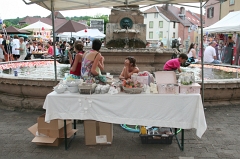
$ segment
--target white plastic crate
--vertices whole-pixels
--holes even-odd
[[[200,94],[200,89],[201,87],[198,83],[194,83],[190,85],[184,85],[180,84],[180,94]]]

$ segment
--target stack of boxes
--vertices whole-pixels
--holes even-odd
[[[200,94],[200,90],[201,86],[197,83],[193,83],[188,85],[178,84],[177,85],[176,73],[173,71],[157,71],[159,72],[155,72],[155,76],[158,89],[159,94],[195,94]]]
[[[64,139],[64,121],[59,119],[51,120],[50,123],[46,123],[45,120],[45,114],[42,115],[37,118],[37,123],[32,126],[29,128],[27,129],[35,136],[34,139],[31,141],[38,145],[51,146],[58,146]],[[70,120],[66,121],[67,134],[67,138],[69,138],[74,135],[74,134],[78,130],[72,129],[72,121],[68,121]]]
[[[113,137],[113,124],[111,123],[106,123],[93,120],[85,120],[84,123],[84,129],[85,141],[85,145],[99,145],[97,144],[106,145],[110,145],[112,143]]]

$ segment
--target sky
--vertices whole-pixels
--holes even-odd
[[[0,14],[0,18],[4,20],[5,19],[14,19],[18,17],[21,18],[27,16],[37,16],[45,17],[49,15],[50,15],[50,11],[47,10],[39,6],[34,4],[32,5],[27,5],[21,0],[0,0],[0,7],[1,5]],[[65,11],[61,11],[62,15],[66,17],[81,16],[89,16],[102,15],[106,15],[110,14],[110,9],[106,8],[98,8],[94,9],[87,9],[77,10]],[[187,11],[188,10],[192,10],[191,11],[196,13],[200,13],[200,9],[196,8],[189,7],[185,7]],[[191,3],[187,4],[190,5],[199,6],[199,3]],[[145,7],[147,8],[143,8],[142,11],[143,11],[149,8]]]

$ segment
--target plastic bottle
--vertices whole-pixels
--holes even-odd
[[[142,135],[146,135],[147,133],[146,127],[145,126],[141,126],[140,131]]]

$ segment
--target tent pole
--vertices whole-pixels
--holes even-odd
[[[56,40],[55,36],[55,32],[54,17],[55,19],[54,12],[54,7],[53,0],[51,0],[51,7],[52,21],[52,27],[53,31],[52,29],[53,33],[53,43],[54,57],[54,65],[55,79],[55,84],[57,84],[57,73],[56,58],[56,53],[55,40]]]
[[[203,26],[202,11],[203,6],[202,4],[202,0],[200,2],[200,15],[201,29],[201,56],[202,54],[201,59],[202,74],[202,87],[201,85],[202,89],[202,93],[201,91],[202,95],[202,102],[204,106],[204,63],[203,58],[204,60],[203,56],[204,58],[203,45]]]

